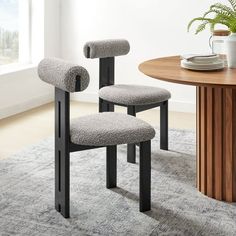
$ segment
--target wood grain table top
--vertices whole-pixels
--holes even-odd
[[[146,75],[153,78],[170,82],[183,84],[196,86],[227,87],[236,87],[236,69],[225,68],[221,70],[215,71],[193,71],[185,69],[180,67],[180,60],[181,62],[180,56],[173,56],[171,57],[167,57],[159,58],[143,62],[139,66],[139,70]]]

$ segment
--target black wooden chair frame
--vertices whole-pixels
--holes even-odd
[[[59,212],[66,218],[70,218],[70,153],[97,148],[101,148],[103,147],[76,145],[70,141],[70,93],[58,88],[55,88],[55,209]],[[140,211],[142,212],[150,210],[151,206],[151,141],[140,142],[140,188],[139,192],[140,198],[139,203]],[[106,188],[113,188],[117,186],[117,146],[106,146]]]
[[[120,104],[112,102],[99,98],[99,112],[114,112],[114,105],[122,106],[127,107],[127,114],[134,116],[136,116],[136,113],[151,109],[156,107],[160,107],[160,148],[164,150],[168,150],[168,100],[159,103],[144,105],[128,105]],[[115,85],[115,57],[109,57],[107,58],[99,58],[99,89],[100,89],[106,86]],[[127,144],[127,161],[130,163],[136,163],[136,144]]]

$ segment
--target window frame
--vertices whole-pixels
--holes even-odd
[[[31,45],[32,25],[32,1],[30,0],[18,0],[19,2],[19,56],[17,65],[18,64],[29,64],[32,62],[31,49]]]

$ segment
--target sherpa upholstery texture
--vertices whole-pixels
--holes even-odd
[[[120,56],[128,54],[130,50],[130,46],[128,41],[124,39],[111,39],[111,40],[91,41],[86,43],[84,47],[84,54],[86,58],[92,58],[90,59],[97,58],[103,58]]]
[[[155,131],[153,127],[147,123],[135,117],[128,115],[120,113],[110,112],[101,113],[82,117],[72,120],[71,125],[71,132],[70,130],[71,137],[71,141],[76,144],[82,145],[97,146],[105,146],[123,144],[133,143],[137,143],[150,140],[155,137]]]
[[[171,96],[170,92],[167,90],[162,88],[145,86],[131,85],[114,85],[110,86],[106,86],[100,89],[99,93],[99,97],[107,101],[109,101],[115,103],[126,105],[144,105],[162,102],[168,100]]]
[[[54,85],[54,86],[59,88],[68,92],[76,92],[76,80],[79,79],[80,87],[80,91],[81,91],[85,90],[88,86],[90,81],[89,74],[86,69],[82,67],[75,64],[69,63],[60,59],[54,58],[45,58],[39,63],[38,68],[38,74],[41,79],[45,82]]]

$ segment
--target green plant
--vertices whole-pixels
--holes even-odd
[[[225,5],[220,3],[218,3],[211,5],[209,10],[201,17],[198,17],[191,20],[188,25],[188,30],[189,32],[190,28],[195,21],[201,21],[201,23],[197,28],[195,34],[197,34],[205,29],[207,25],[210,25],[210,28],[212,32],[214,30],[216,25],[219,24],[227,26],[227,27],[232,33],[236,33],[236,0],[228,0],[230,4],[230,6]],[[214,14],[214,16],[213,17],[209,17],[210,14]]]

